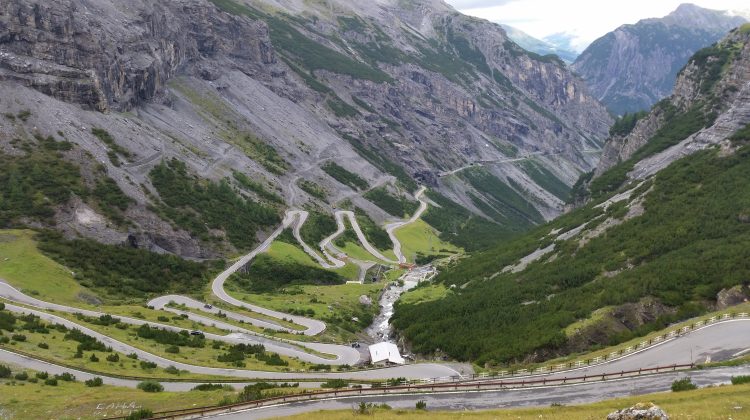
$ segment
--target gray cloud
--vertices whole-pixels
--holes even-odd
[[[519,0],[445,0],[455,8],[459,10],[464,9],[483,8],[502,5],[514,2]]]

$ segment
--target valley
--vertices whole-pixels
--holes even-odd
[[[621,27],[595,42],[579,57],[510,27],[463,14],[442,0],[309,1],[303,0],[8,0],[0,3],[0,387],[0,420],[35,418],[72,419],[343,417],[435,416],[597,418],[641,397],[662,402],[676,419],[689,409],[701,414],[711,398],[721,399],[720,415],[745,409],[750,319],[750,188],[750,26],[734,14],[684,4],[668,16]],[[657,61],[660,71],[643,76],[638,68]],[[696,397],[656,393],[669,389]]]

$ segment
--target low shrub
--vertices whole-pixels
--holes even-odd
[[[148,380],[141,382],[137,385],[137,388],[142,390],[145,392],[154,393],[161,392],[165,389],[161,384],[155,381]]]
[[[673,382],[670,389],[674,392],[678,392],[691,390],[698,389],[697,385],[693,384],[691,378],[687,377],[686,378],[680,379]]]

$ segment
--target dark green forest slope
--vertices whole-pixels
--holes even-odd
[[[705,310],[718,291],[750,280],[750,172],[750,147],[744,146],[730,157],[719,157],[716,150],[705,151],[677,162],[657,175],[649,192],[645,193],[645,214],[630,219],[580,247],[578,237],[556,243],[556,259],[533,263],[523,272],[493,275],[522,256],[553,243],[553,237],[545,236],[556,227],[566,231],[584,222],[601,223],[606,217],[622,218],[627,210],[623,205],[612,205],[607,212],[589,205],[538,229],[507,245],[470,257],[439,276],[438,281],[448,285],[470,283],[465,289],[457,288],[443,300],[410,305],[399,305],[392,322],[413,345],[416,352],[430,353],[438,349],[463,360],[511,362],[536,351],[551,354],[564,348],[567,340],[561,329],[579,319],[585,318],[598,308],[638,301],[642,296],[652,296],[677,311],[659,318],[635,331],[610,337],[611,342],[619,342]],[[650,185],[642,185],[639,190],[644,193]]]

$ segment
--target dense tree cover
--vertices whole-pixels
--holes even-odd
[[[226,353],[217,356],[217,360],[220,362],[230,363],[238,367],[244,367],[245,365],[244,360],[249,356],[253,356],[258,360],[263,361],[266,365],[273,366],[288,366],[288,362],[284,360],[276,353],[267,353],[264,346],[261,344],[252,345],[241,343],[242,344],[231,345],[228,349]]]
[[[364,194],[364,197],[388,213],[395,216],[404,218],[414,213],[419,206],[419,203],[414,201],[410,201],[404,197],[392,195],[385,187],[379,187],[371,190]]]
[[[383,250],[392,249],[393,244],[385,230],[379,226],[369,217],[365,211],[357,207],[354,212],[357,221],[364,235],[371,244],[378,249]]]
[[[499,241],[516,235],[519,229],[513,226],[502,226],[472,213],[465,208],[436,192],[428,190],[425,195],[439,206],[429,206],[421,218],[440,232],[439,237],[444,241],[452,243],[469,251],[474,251],[491,247]]]
[[[79,343],[78,348],[78,352],[87,351],[111,351],[111,348],[108,347],[103,343],[99,341],[95,338],[84,333],[77,329],[71,329],[64,337],[65,340],[71,340],[75,341]]]
[[[205,347],[205,338],[201,335],[192,335],[186,330],[184,330],[177,332],[170,330],[154,327],[144,324],[137,329],[138,337],[156,341],[157,343],[176,346],[183,346],[195,348],[201,348]]]
[[[116,182],[104,174],[97,174],[98,178],[93,188],[89,188],[84,181],[78,166],[65,160],[63,152],[73,150],[73,145],[66,141],[57,141],[51,136],[45,137],[37,135],[34,143],[17,140],[11,141],[16,145],[20,145],[25,154],[20,155],[6,155],[0,151],[0,227],[19,227],[30,221],[39,222],[48,225],[54,225],[55,208],[66,203],[75,195],[86,201],[111,220],[119,224],[125,224],[122,215],[132,200],[122,192]]]
[[[327,237],[336,232],[337,226],[334,218],[330,215],[315,211],[310,211],[307,222],[300,228],[300,233],[304,241],[311,246],[314,247]]]
[[[610,128],[609,133],[610,136],[625,136],[631,133],[638,121],[649,114],[647,111],[637,111],[639,112],[629,113],[627,112],[621,116],[617,118],[613,124]]]
[[[74,165],[62,159],[62,156],[44,149],[30,147],[28,154],[21,156],[13,156],[0,153],[0,227],[6,227],[20,226],[24,217],[47,224],[54,224],[55,206],[66,203],[70,198],[72,194],[85,197],[88,191],[82,180],[79,169]]]
[[[330,161],[323,165],[321,169],[339,182],[356,190],[366,190],[369,186],[368,182],[357,174],[355,174],[334,162]]]
[[[570,187],[562,181],[549,170],[534,160],[520,161],[518,164],[531,179],[546,190],[562,200],[566,200],[570,194],[571,187]]]
[[[289,285],[300,285],[304,284],[325,285],[344,284],[347,280],[336,273],[316,267],[301,264],[291,260],[281,261],[264,254],[259,254],[251,263],[244,272],[235,273],[230,278],[230,283],[234,284],[242,290],[254,293],[272,292]]]
[[[260,228],[277,224],[280,220],[276,210],[270,207],[244,199],[235,192],[226,180],[218,182],[202,181],[188,174],[186,164],[175,159],[163,162],[150,171],[150,177],[163,202],[158,208],[163,215],[179,226],[204,239],[209,239],[209,229],[220,229],[225,232],[230,242],[237,247],[245,249],[252,247],[256,243],[255,234]]]
[[[476,190],[483,193],[487,200],[486,202],[475,196],[474,201],[487,215],[492,217],[498,223],[509,226],[526,227],[543,222],[544,219],[528,198],[522,196],[523,188],[509,179],[507,184],[496,177],[483,168],[470,168],[462,173],[463,178],[467,180]]]
[[[678,311],[675,316],[658,319],[635,332],[610,336],[613,344],[704,310],[705,302],[712,300],[720,289],[748,282],[750,278],[750,207],[750,146],[745,146],[731,156],[722,158],[713,150],[701,152],[676,162],[656,176],[652,191],[646,195],[644,215],[628,220],[580,248],[576,239],[557,243],[557,256],[554,260],[536,262],[520,273],[501,273],[502,268],[534,250],[552,243],[549,233],[553,228],[571,229],[583,222],[592,221],[602,211],[589,206],[575,211],[514,241],[468,258],[437,277],[445,285],[471,283],[440,300],[412,305],[398,305],[393,323],[413,345],[416,352],[430,352],[440,349],[457,358],[467,360],[506,362],[520,359],[536,351],[554,352],[566,344],[564,327],[602,307],[636,301],[649,295]]]
[[[69,240],[64,239],[61,234],[51,231],[44,231],[37,234],[38,248],[46,255],[75,272],[75,278],[82,285],[93,288],[111,298],[135,298],[172,293],[184,293],[189,294],[201,290],[208,280],[208,273],[211,268],[219,268],[223,263],[219,261],[215,262],[213,267],[206,263],[200,263],[184,260],[174,255],[152,253],[146,250],[122,246],[106,245],[87,239]]]

